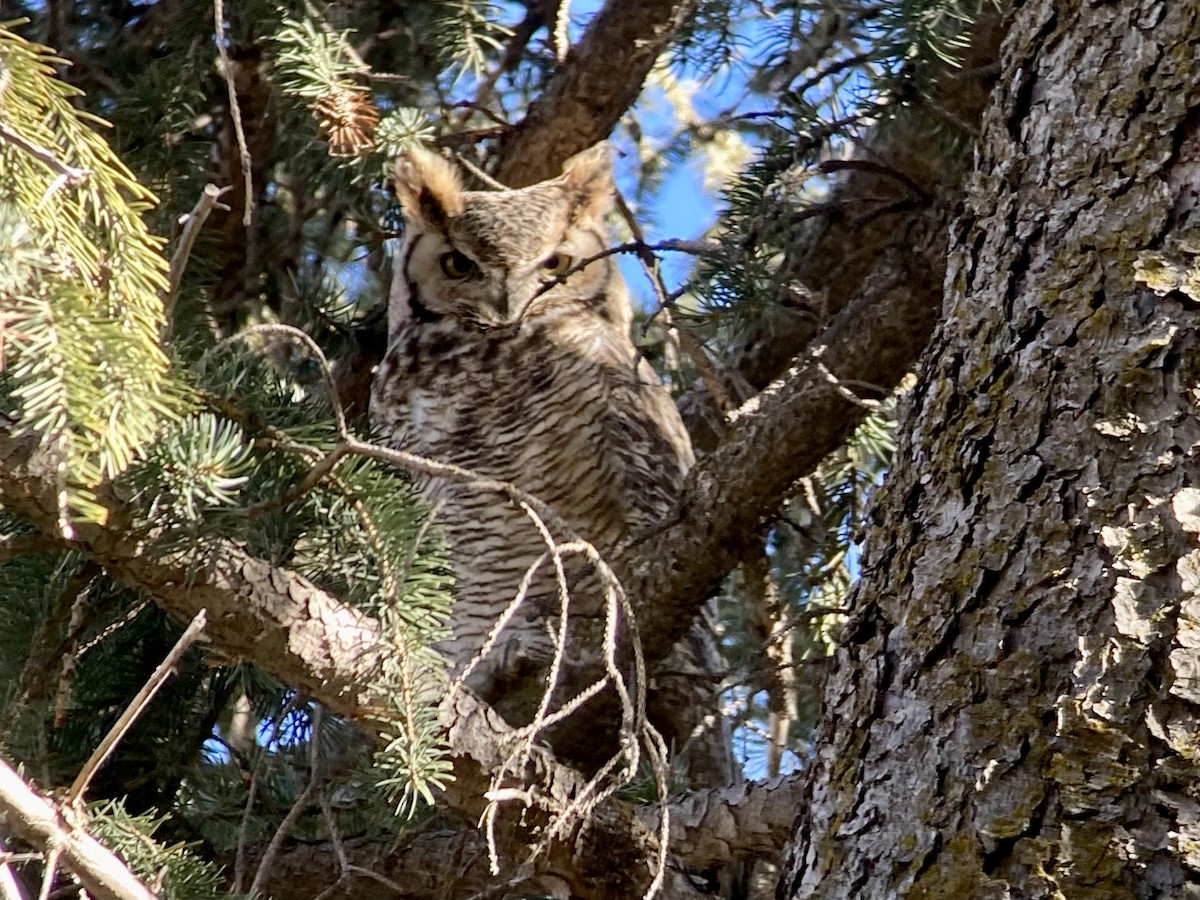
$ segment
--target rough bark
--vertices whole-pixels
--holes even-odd
[[[528,110],[526,116],[501,143],[495,177],[510,187],[524,187],[557,175],[567,158],[608,137],[641,91],[645,77],[698,4],[695,0],[609,0],[589,24],[580,41],[570,50],[563,64]]]
[[[729,860],[775,859],[790,833],[795,816],[800,776],[790,776],[763,783],[745,783],[726,788],[694,792],[671,803],[671,854],[674,868],[697,873],[729,864]],[[424,831],[397,847],[395,839],[351,839],[342,843],[349,864],[403,882],[406,900],[440,900],[445,897],[472,895],[495,883],[488,869],[486,846],[479,832],[447,823]],[[297,842],[278,858],[264,891],[275,900],[312,900],[312,884],[332,884],[339,879],[340,864],[332,842],[310,843]],[[638,820],[653,833],[659,826],[658,807],[646,807],[637,811]],[[344,882],[342,896],[358,896],[368,881],[360,872]],[[679,896],[679,888],[671,887],[667,897]],[[258,854],[251,853],[252,866]]]
[[[719,789],[695,791],[673,802],[669,809],[671,831],[670,844],[673,854],[692,870],[702,871],[739,859],[775,860],[794,823],[800,780],[799,776],[782,776],[763,782],[747,782]],[[653,807],[639,815],[650,829],[658,828],[658,809]]]
[[[1037,2],[1020,5],[1003,51],[1003,69],[950,258],[945,315],[921,371],[854,600],[855,610],[833,667],[809,785],[779,893],[789,898],[1175,898],[1200,896],[1200,767],[1197,763],[1200,656],[1200,493],[1193,487],[1200,444],[1195,234],[1200,178],[1200,15],[1194,5],[1135,0],[1105,4]]]

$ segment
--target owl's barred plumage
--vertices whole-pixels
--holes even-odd
[[[428,151],[413,151],[397,165],[396,184],[406,224],[389,306],[389,345],[372,389],[372,421],[380,441],[511,483],[542,500],[605,556],[625,539],[659,523],[672,506],[693,458],[688,436],[669,394],[629,338],[631,311],[625,286],[612,255],[572,272],[573,267],[609,246],[602,219],[612,204],[611,169],[603,145],[570,159],[560,177],[525,189],[509,191],[464,191],[452,165]],[[476,654],[498,616],[510,604],[527,569],[547,548],[525,512],[496,493],[432,477],[421,486],[447,534],[456,581],[454,636],[442,649],[459,670]],[[558,606],[553,568],[545,564],[532,584],[528,600],[501,641],[505,651],[471,683],[492,700],[514,659],[544,662],[550,646],[545,626]],[[570,567],[573,616],[599,615],[599,584],[578,558]]]

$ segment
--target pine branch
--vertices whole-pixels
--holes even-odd
[[[851,161],[838,163],[844,170],[824,205],[830,215],[823,216],[809,238],[791,245],[775,279],[777,292],[764,307],[771,315],[746,329],[747,335],[732,355],[738,360],[738,373],[754,388],[761,389],[780,376],[830,322],[872,283],[890,280],[898,260],[915,276],[907,286],[910,306],[940,309],[947,231],[955,204],[963,192],[962,179],[970,163],[970,152],[928,145],[929,118],[937,109],[970,127],[977,128],[989,93],[991,74],[1003,35],[1002,16],[992,11],[971,28],[971,42],[963,53],[962,68],[946,64],[930,75],[935,87],[928,99],[917,99],[873,135]],[[874,208],[891,201],[893,212],[865,217],[848,213],[865,198],[872,198]],[[802,285],[809,296],[820,298],[820,308],[800,302],[798,311],[793,285]],[[928,337],[928,333],[914,341],[921,349]],[[914,324],[929,318],[915,315]],[[793,311],[779,316],[780,309]]]
[[[699,0],[610,0],[592,20],[578,44],[572,47],[564,62],[509,136],[502,141],[495,178],[511,187],[526,186],[557,175],[564,160],[606,138],[639,95],[648,72],[696,7]]]
[[[375,621],[296,574],[253,557],[232,541],[212,542],[198,559],[182,553],[163,559],[146,554],[141,540],[128,527],[134,512],[102,485],[96,499],[109,513],[106,527],[82,522],[70,546],[102,564],[111,577],[128,586],[144,590],[175,618],[188,619],[207,608],[207,637],[227,656],[251,661],[266,672],[321,702],[326,708],[371,730],[368,720],[376,711],[368,687],[383,668],[383,654],[390,652]],[[442,721],[448,732],[455,780],[446,787],[441,799],[469,819],[477,820],[487,807],[493,773],[506,762],[519,737],[494,711],[464,690],[443,710]],[[56,534],[55,463],[30,440],[14,439],[9,432],[0,429],[0,505],[47,534]],[[566,809],[585,787],[586,779],[535,746],[522,773],[533,809],[518,809],[513,820],[504,819],[497,833],[505,858],[520,862],[539,828],[547,827],[550,811]],[[579,885],[578,896],[587,900],[615,889],[619,895],[638,896],[649,878],[643,863],[655,853],[655,839],[625,808],[613,804],[594,813],[586,852],[601,854],[592,864],[604,870],[613,845],[626,848],[628,868],[619,871],[620,884]],[[569,839],[552,846],[542,865],[570,873],[576,865]]]
[[[19,774],[4,762],[0,760],[0,808],[10,829],[28,843],[45,851],[57,850],[63,863],[79,880],[85,890],[97,900],[156,900],[155,895],[133,875],[121,860],[92,837],[57,806],[40,796],[26,784]]]
[[[802,775],[792,775],[761,782],[746,782],[733,786],[690,793],[670,803],[671,855],[678,865],[697,873],[736,859],[775,859],[788,838],[805,783]],[[403,882],[408,900],[440,900],[450,893],[446,885],[453,883],[458,895],[470,895],[496,883],[486,865],[486,848],[480,836],[472,830],[454,831],[442,827],[420,834],[397,846],[395,839],[355,838],[340,842],[350,869],[371,869],[383,876]],[[301,844],[281,853],[270,879],[264,882],[265,893],[275,900],[312,900],[312,884],[333,884],[339,876],[340,862],[327,844]],[[658,807],[637,808],[636,816],[650,832],[658,828]],[[353,896],[357,882],[347,879],[343,896]],[[251,854],[255,858],[264,851],[258,846]]]
[[[49,150],[26,138],[0,123],[0,140],[9,143],[33,157],[57,173],[61,182],[57,179],[54,184],[64,184],[68,186],[73,186],[82,182],[87,176],[87,170],[70,166],[60,160]]]

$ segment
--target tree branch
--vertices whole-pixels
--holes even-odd
[[[744,782],[724,788],[694,791],[670,804],[671,854],[693,871],[701,871],[738,859],[775,859],[791,835],[803,787],[802,775],[798,774],[773,778],[764,782]],[[652,830],[658,827],[658,807],[646,807],[638,813],[646,827]]]
[[[207,636],[225,655],[245,659],[318,700],[330,710],[360,723],[372,712],[367,687],[379,671],[382,646],[376,622],[295,574],[258,560],[230,541],[211,545],[200,560],[154,558],[127,527],[132,512],[101,487],[97,499],[111,511],[108,526],[80,523],[72,547],[104,566],[112,578],[150,593],[159,605],[178,618],[194,617],[202,607],[208,610]],[[632,896],[650,880],[646,860],[654,856],[657,807],[636,814],[625,804],[612,801],[595,812],[582,836],[573,836],[550,849],[544,869],[569,879],[578,897]],[[786,837],[786,823],[778,813],[786,804],[754,806],[778,796],[771,788],[754,786],[704,793],[672,806],[673,838],[681,842],[672,852],[687,865],[709,863],[722,851],[761,855],[778,851]],[[493,774],[508,760],[518,735],[489,707],[465,691],[443,707],[455,779],[444,792],[445,803],[473,822],[484,812]],[[0,430],[0,504],[49,534],[56,533],[57,513],[53,462],[40,455],[34,442]],[[499,830],[506,859],[519,864],[533,832],[546,824],[548,811],[568,807],[587,781],[577,771],[556,762],[549,752],[535,747],[518,779],[531,802]],[[692,837],[710,825],[719,803],[739,801],[756,826],[743,829],[748,842],[729,838],[728,828],[719,832],[727,842],[726,851]]]
[[[690,474],[674,519],[614,563],[640,615],[639,623],[648,660],[659,658],[683,632],[702,599],[712,595],[722,578],[759,544],[762,524],[775,513],[797,478],[813,470],[827,454],[845,440],[865,415],[860,390],[851,391],[845,383],[880,385],[864,396],[878,398],[899,380],[915,360],[936,323],[938,307],[914,301],[913,285],[931,277],[928,271],[910,271],[904,260],[894,259],[887,280],[865,285],[858,299],[837,318],[816,347],[735,414],[732,431],[717,449],[700,460]]]
[[[735,364],[741,376],[763,391],[733,416],[723,441],[697,463],[686,484],[673,521],[626,552],[615,566],[639,613],[648,661],[657,658],[677,639],[702,599],[711,595],[723,577],[756,547],[763,522],[774,514],[796,480],[811,471],[851,433],[871,406],[861,402],[886,395],[915,364],[939,317],[949,228],[969,154],[964,147],[951,156],[932,154],[917,137],[929,112],[916,108],[882,128],[863,156],[884,160],[902,176],[881,175],[875,166],[850,168],[832,200],[912,195],[906,181],[921,186],[925,197],[902,211],[866,223],[831,217],[812,238],[790,249],[779,283],[800,283],[821,297],[825,309],[779,314],[785,304],[767,304],[773,311],[747,339]],[[936,81],[938,86],[930,101],[964,120],[978,122],[987,98],[987,86],[948,67]],[[1002,18],[995,14],[978,22],[964,62],[979,72],[998,57]]]
[[[44,851],[57,850],[64,864],[79,880],[86,891],[97,900],[156,900],[154,894],[128,870],[124,862],[88,834],[81,825],[75,824],[57,807],[33,791],[14,769],[0,759],[0,810],[12,831],[30,844]]]
[[[730,787],[695,792],[670,803],[671,855],[677,865],[696,873],[736,859],[775,859],[790,835],[802,786],[799,774],[759,783],[748,782]],[[480,835],[470,829],[441,827],[419,833],[397,848],[394,839],[349,839],[341,842],[349,863],[404,882],[407,900],[433,900],[481,891],[496,881],[487,868],[486,848]],[[341,865],[333,845],[301,843],[286,850],[279,859],[264,892],[275,900],[312,900],[312,885],[336,882]],[[659,828],[657,805],[638,808],[636,817],[649,832]],[[362,885],[349,880],[335,897],[356,896]]]
[[[590,23],[580,41],[572,47],[564,62],[509,136],[502,140],[495,178],[512,188],[526,186],[557,175],[564,160],[608,137],[621,117],[635,101],[652,66],[697,5],[697,0],[609,0]]]

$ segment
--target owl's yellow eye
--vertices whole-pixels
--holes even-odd
[[[476,263],[464,254],[455,250],[440,255],[439,264],[444,274],[451,279],[464,279],[476,271],[477,267]]]
[[[557,253],[548,257],[542,264],[542,269],[545,274],[552,276],[560,275],[569,270],[574,263],[573,258],[567,254]]]

